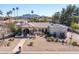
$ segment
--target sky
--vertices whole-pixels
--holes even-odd
[[[7,11],[12,10],[12,8],[20,7],[19,8],[18,15],[21,16],[24,14],[31,14],[31,10],[33,10],[35,15],[36,14],[37,14],[41,16],[52,16],[54,13],[62,10],[62,8],[67,8],[65,7],[69,4],[0,4],[0,10],[3,11],[4,15],[2,16],[5,16]],[[78,3],[76,6],[79,7]],[[13,16],[13,15],[12,14],[12,16]]]

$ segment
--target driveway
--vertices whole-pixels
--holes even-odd
[[[69,39],[71,36],[72,34],[72,38],[78,42],[79,42],[79,34],[74,33],[70,32],[67,33],[67,38],[65,39]]]

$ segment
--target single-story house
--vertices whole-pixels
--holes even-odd
[[[24,34],[26,32],[26,36],[28,33],[31,34],[38,34],[46,31],[48,27],[48,24],[50,23],[46,22],[17,22],[16,25],[17,26],[22,28],[22,33],[24,30]],[[29,32],[27,33],[28,30]]]
[[[31,34],[38,34],[39,33],[45,32],[48,31],[51,35],[54,35],[58,37],[65,35],[65,36],[67,35],[68,27],[64,25],[61,25],[61,24],[53,24],[53,23],[49,23],[49,22],[18,22],[16,23],[16,26],[20,26],[22,28],[22,32],[24,31],[24,34],[26,32],[27,35],[27,31],[29,34],[31,33]],[[29,32],[28,31],[29,31]]]
[[[65,36],[67,35],[68,27],[64,25],[58,24],[54,24],[52,23],[48,25],[48,32],[52,35],[56,37]]]

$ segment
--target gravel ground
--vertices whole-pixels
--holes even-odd
[[[41,53],[46,52],[79,52],[79,47],[73,46],[67,45],[69,44],[62,45],[61,43],[51,42],[47,42],[45,38],[37,36],[36,39],[27,39],[23,46],[22,52],[20,53],[30,53],[34,52],[32,53],[37,52],[43,52]],[[33,42],[33,46],[26,46],[30,43],[28,42]],[[69,33],[68,32],[68,34],[69,34]]]

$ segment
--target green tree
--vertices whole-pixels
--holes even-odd
[[[76,23],[72,22],[71,25],[72,28],[75,29],[79,30],[79,25]]]
[[[54,21],[52,22],[56,23],[59,23],[60,17],[60,12],[57,12],[53,15],[54,19],[53,17]]]
[[[13,23],[9,23],[8,26],[8,27],[11,31],[13,33],[17,32],[18,28],[19,27],[15,27],[17,26]]]
[[[75,5],[68,5],[66,9],[65,15],[63,16],[65,16],[65,20],[66,20],[64,23],[69,26],[70,26],[71,22],[72,22],[75,11],[76,8]]]
[[[60,19],[61,20],[59,20],[62,25],[65,20],[65,11],[66,13],[65,8],[62,8]]]
[[[11,10],[7,12],[6,13],[9,18],[12,14],[12,11]]]
[[[61,25],[62,24],[66,24],[64,25],[70,26],[73,19],[73,16],[75,16],[75,12],[77,7],[74,5],[69,5],[65,8],[62,8],[60,20]]]

